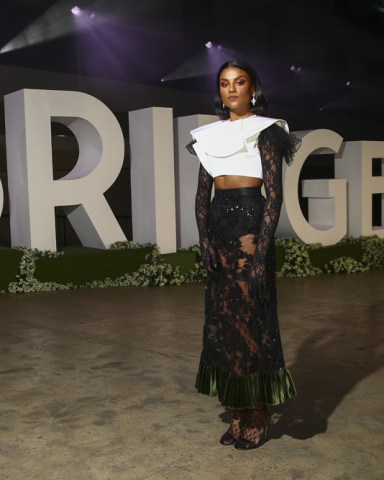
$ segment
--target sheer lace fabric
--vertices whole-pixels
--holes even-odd
[[[252,408],[261,403],[278,404],[295,395],[295,389],[289,372],[285,367],[278,323],[275,280],[274,237],[282,202],[282,159],[290,155],[286,145],[288,134],[281,140],[280,127],[272,126],[260,133],[258,144],[261,153],[266,199],[262,196],[259,188],[247,188],[216,191],[211,202],[213,178],[200,166],[196,203],[196,214],[202,258],[208,274],[205,292],[205,322],[203,336],[203,348],[196,384],[199,391],[209,395],[218,395],[224,406],[241,409]]]

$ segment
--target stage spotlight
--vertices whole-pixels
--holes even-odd
[[[351,84],[352,83],[348,80],[345,84],[346,86],[350,86]]]
[[[210,49],[211,48],[212,48],[213,45],[211,41],[209,41],[205,44],[206,48]]]
[[[301,66],[299,66],[291,65],[290,68],[291,71],[296,72],[297,72],[297,73],[301,71]]]
[[[75,6],[71,8],[71,11],[73,15],[78,16],[80,15],[81,11],[79,7],[77,6]]]
[[[103,17],[95,18],[95,12],[92,10],[87,11],[74,4],[71,9],[69,3],[65,0],[60,0],[55,3],[49,8],[39,17],[13,38],[5,45],[0,48],[0,54],[35,45],[68,35],[79,30],[88,28],[93,25]]]

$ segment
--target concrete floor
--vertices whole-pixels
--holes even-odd
[[[282,279],[278,280],[280,320],[286,358],[300,395],[286,405],[273,408],[273,419],[268,442],[258,450],[244,452],[220,445],[218,439],[227,427],[228,415],[215,399],[195,393],[194,383],[200,350],[203,319],[203,286],[127,288],[0,296],[0,478],[14,480],[245,480],[304,479],[317,480],[384,479],[384,357],[383,353],[384,309],[384,270],[351,275],[322,276],[304,279]]]

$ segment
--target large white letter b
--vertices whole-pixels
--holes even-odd
[[[83,245],[96,248],[106,248],[113,242],[126,239],[103,194],[114,182],[122,166],[124,154],[124,139],[119,125],[114,115],[103,103],[90,95],[78,92],[23,89],[5,96],[6,143],[10,201],[11,245],[20,244],[32,248],[56,250],[55,219],[54,206],[62,206]],[[75,135],[79,148],[79,158],[73,170],[67,175],[59,180],[53,180],[51,132],[51,121],[65,124]]]

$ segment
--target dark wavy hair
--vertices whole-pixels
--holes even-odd
[[[263,91],[260,79],[254,68],[246,62],[235,60],[230,60],[223,64],[218,71],[216,79],[216,93],[214,105],[215,107],[215,113],[223,120],[228,119],[230,115],[228,107],[223,107],[223,103],[220,94],[220,77],[223,70],[227,68],[238,68],[246,72],[249,76],[256,91],[256,95],[255,97],[256,101],[255,105],[251,105],[251,112],[257,115],[262,115],[268,110],[268,104]]]

